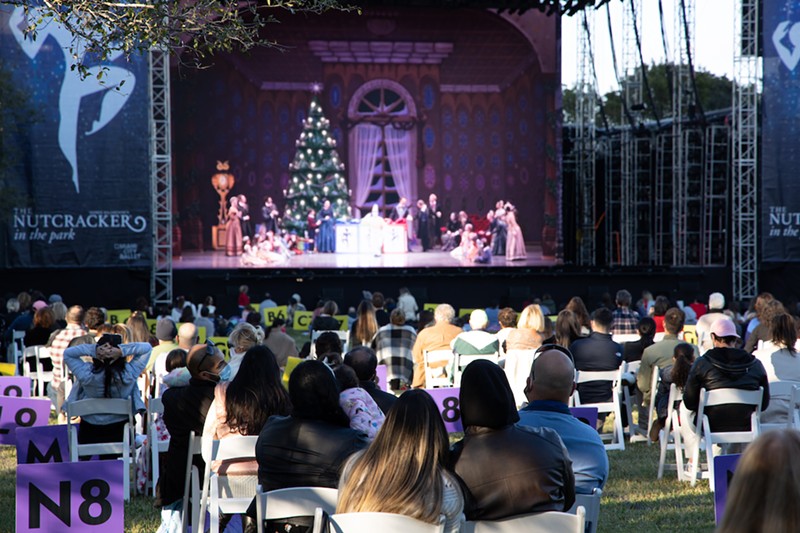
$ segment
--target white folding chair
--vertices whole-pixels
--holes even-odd
[[[596,407],[598,410],[598,415],[614,413],[614,428],[611,434],[601,434],[601,438],[612,441],[605,445],[606,450],[625,450],[624,435],[620,405],[621,395],[621,379],[622,369],[606,371],[577,371],[576,383],[579,384],[593,382],[610,382],[612,389],[612,395],[610,400],[606,402],[594,403],[582,403],[577,389],[572,398],[574,405],[579,406]]]
[[[14,364],[17,369],[19,365],[19,360],[25,350],[24,339],[26,331],[20,331],[14,330],[12,333],[12,342],[9,344],[7,352],[7,361]]]
[[[390,513],[368,512],[359,512],[355,513],[344,513],[329,515],[329,531],[336,533],[358,533],[379,531],[383,533],[444,533],[445,517],[441,516],[438,524],[433,524],[421,521],[408,516]]]
[[[592,494],[575,494],[575,502],[573,506],[568,512],[571,514],[576,514],[579,508],[583,508],[585,512],[585,533],[596,533],[599,518],[602,493],[601,488],[595,488]]]
[[[640,434],[638,426],[634,426],[633,419],[633,414],[634,404],[633,397],[631,396],[629,387],[635,384],[641,361],[635,361],[633,362],[623,362],[621,368],[623,380],[621,387],[626,408],[626,415],[629,435]]]
[[[337,334],[337,335],[342,343],[343,349],[342,353],[346,353],[348,351],[349,339],[349,330],[314,330],[311,335],[310,355],[314,357],[318,356],[317,355],[315,349],[315,341],[321,334],[331,332]]]
[[[682,398],[682,389],[677,387],[673,382],[670,387],[667,409],[667,414],[664,427],[659,435],[660,455],[657,478],[662,479],[665,467],[675,468],[677,472],[677,476],[679,481],[683,480],[683,446],[681,441],[679,419],[678,411],[674,408],[675,402]],[[671,446],[674,449],[676,458],[674,465],[666,465],[666,455]]]
[[[452,375],[446,375],[445,373],[450,371],[453,365],[454,355],[452,351],[448,349],[442,350],[423,351],[425,378],[426,382],[425,387],[429,388],[452,387]],[[445,364],[435,367],[430,366],[433,362]]]
[[[711,390],[702,389],[696,419],[695,433],[698,437],[697,442],[692,451],[692,460],[690,480],[693,487],[696,483],[699,466],[699,460],[701,441],[705,443],[706,459],[708,466],[708,474],[711,492],[714,492],[713,449],[713,444],[744,444],[752,442],[760,434],[760,415],[763,393],[763,388],[759,387],[759,389],[750,391],[746,390],[728,388]],[[745,431],[723,432],[711,432],[708,416],[704,413],[706,407],[731,404],[741,404],[753,406],[754,410],[750,417],[750,429]]]
[[[649,438],[649,434],[653,424],[657,416],[655,413],[656,407],[656,398],[661,379],[660,368],[654,365],[651,377],[650,396],[650,400],[648,410],[648,419],[646,436],[648,437],[648,446],[651,442]]]
[[[159,465],[159,454],[167,451],[169,447],[169,439],[164,441],[159,441],[158,434],[156,427],[156,418],[163,415],[164,408],[161,398],[150,398],[147,407],[147,448],[146,453],[150,463],[150,475],[147,482],[150,483],[153,497],[156,497],[156,488],[157,482],[160,476]]]
[[[472,362],[478,360],[486,360],[497,364],[499,360],[499,355],[497,351],[493,353],[485,354],[464,354],[454,353],[455,360],[454,371],[454,386],[459,387],[464,369]]]
[[[48,347],[43,346],[37,346],[35,352],[37,384],[40,396],[46,396],[45,388],[51,384],[54,377],[51,354]],[[44,371],[45,361],[49,361],[50,370]],[[66,369],[66,365],[62,366]],[[65,399],[69,396],[65,395]]]
[[[314,516],[318,507],[330,515],[335,513],[338,497],[338,490],[334,488],[320,487],[296,487],[263,492],[260,484],[256,491],[257,515],[257,533],[263,533],[265,520],[277,520],[303,516]]]
[[[134,441],[133,428],[133,406],[131,398],[122,399],[102,398],[93,398],[66,403],[67,412],[70,458],[71,462],[77,462],[80,457],[111,454],[120,455],[124,465],[123,472],[123,488],[125,501],[130,500],[130,466],[133,460],[134,452],[133,445]],[[124,427],[123,437],[121,441],[92,444],[78,444],[78,426],[72,422],[73,417],[80,417],[96,414],[126,415],[128,419]]]
[[[506,352],[506,356],[504,369],[513,393],[517,407],[521,407],[523,403],[527,402],[524,390],[526,386],[526,381],[530,374],[532,365],[536,349],[522,350],[511,349]]]
[[[798,405],[795,398],[792,397],[795,388],[800,388],[800,382],[790,381],[776,381],[769,383],[770,399],[770,408],[765,412],[770,412],[770,409],[775,405],[781,404],[785,402],[788,408],[785,421],[766,423],[762,421],[760,424],[760,431],[763,432],[779,429],[790,429],[795,428],[795,421]]]
[[[24,349],[21,364],[21,375],[31,378],[31,396],[44,396],[39,390],[36,356],[39,346],[31,346]],[[19,371],[19,365],[15,368]]]
[[[228,514],[244,514],[253,500],[253,496],[256,492],[257,476],[241,475],[228,475],[211,472],[208,482],[208,498],[202,497],[201,502],[199,525],[197,531],[204,531],[204,527],[206,504],[210,515],[210,533],[219,533],[219,526],[220,512]],[[227,461],[239,459],[255,459],[255,449],[258,436],[233,436],[213,441],[212,461]]]
[[[200,511],[200,489],[198,479],[199,475],[198,470],[193,464],[194,456],[202,454],[202,437],[196,436],[195,432],[192,430],[189,437],[189,443],[186,462],[186,470],[184,484],[184,494],[182,503],[181,526],[181,530],[187,532],[189,524],[191,524],[192,531],[199,531],[196,527],[199,521]],[[192,503],[192,516],[188,517],[188,508],[190,499]]]
[[[623,344],[627,342],[634,342],[640,340],[640,334],[612,334],[612,340],[619,344]]]
[[[521,515],[494,521],[484,520],[468,522],[463,530],[469,533],[516,533],[522,531],[529,533],[550,533],[554,532],[565,533],[585,533],[585,510],[582,506],[578,506],[574,514],[554,511]]]

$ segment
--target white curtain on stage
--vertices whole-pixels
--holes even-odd
[[[412,175],[412,138],[412,131],[395,129],[389,125],[385,129],[385,139],[388,156],[392,174],[399,197],[404,197],[408,199],[410,205],[415,205],[416,199],[416,181]]]
[[[355,139],[352,145],[352,160],[355,164],[354,202],[355,206],[363,206],[369,195],[370,187],[373,177],[378,154],[378,147],[381,140],[381,128],[375,125],[362,123],[354,128]]]

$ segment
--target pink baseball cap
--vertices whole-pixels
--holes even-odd
[[[32,308],[33,308],[35,312],[45,307],[47,307],[48,304],[42,300],[37,300],[37,301],[33,303]]]
[[[729,318],[720,318],[712,324],[710,332],[716,336],[721,338],[728,337],[733,337],[740,338],[737,332],[735,324]]]

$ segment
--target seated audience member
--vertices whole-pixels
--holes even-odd
[[[501,354],[505,354],[506,350],[506,346],[505,343],[510,332],[516,327],[517,319],[517,313],[512,307],[505,307],[498,312],[498,321],[501,329],[495,334],[498,341],[498,346]]]
[[[256,447],[256,456],[259,466],[259,482],[265,491],[291,487],[312,486],[336,488],[341,467],[351,454],[368,446],[366,435],[350,428],[350,421],[339,405],[339,392],[337,382],[331,370],[320,361],[309,360],[299,364],[289,376],[289,394],[293,409],[291,416],[271,416],[261,431]]]
[[[270,327],[268,327],[264,335],[264,339],[263,344],[267,346],[273,353],[280,368],[285,367],[289,357],[298,357],[298,350],[294,339],[283,331],[285,323],[284,319],[276,318]]]
[[[378,387],[376,371],[377,365],[377,358],[374,351],[370,348],[365,346],[359,346],[349,351],[344,357],[343,363],[354,370],[358,379],[358,386],[367,391],[380,408],[383,413],[387,414],[397,400],[397,396],[382,390]]]
[[[343,351],[343,347],[342,342],[338,334],[329,331],[321,334],[316,340],[314,344],[315,355],[318,359],[322,359],[323,356],[333,353],[342,355]]]
[[[462,375],[460,394],[460,405],[465,434],[463,439],[452,446],[451,453],[455,473],[463,480],[471,495],[466,513],[467,520],[495,520],[520,514],[548,511],[566,511],[574,504],[575,481],[568,453],[556,431],[542,427],[534,428],[516,424],[519,420],[513,395],[503,370],[493,362],[478,360],[469,364]]]
[[[206,416],[214,397],[215,386],[219,383],[226,364],[222,353],[211,344],[194,345],[187,353],[187,365],[191,378],[188,385],[183,387],[171,387],[162,394],[164,408],[163,419],[171,438],[168,450],[161,458],[161,474],[158,481],[156,501],[154,505],[162,507],[166,513],[179,509],[182,501],[190,432],[194,431],[197,436],[202,435]],[[195,456],[194,463],[202,473],[204,469],[202,458]]]
[[[688,411],[696,411],[699,405],[701,389],[712,390],[726,388],[753,390],[763,387],[762,411],[768,408],[770,399],[769,386],[766,372],[761,362],[745,351],[737,347],[741,340],[732,321],[725,317],[713,323],[711,327],[711,335],[714,347],[696,360],[689,373],[683,393],[683,402],[681,406],[682,435],[689,444],[696,442],[696,437],[689,427],[683,421],[690,420],[693,425],[696,417]],[[732,404],[707,407],[704,412],[708,416],[711,430],[717,432],[749,430],[750,426],[750,416],[753,410],[749,406]]]
[[[146,368],[149,372],[153,370],[157,359],[164,353],[164,356],[174,349],[179,347],[176,341],[178,331],[174,321],[170,318],[163,318],[157,321],[156,328],[156,337],[158,341],[158,346],[154,347]]]
[[[612,313],[613,319],[610,331],[612,335],[625,334],[637,334],[637,325],[640,319],[638,312],[630,309],[632,297],[629,291],[623,289],[617,292],[616,297],[616,307]]]
[[[23,341],[24,346],[28,347],[45,345],[48,341],[55,328],[55,315],[50,307],[45,306],[36,310],[33,317],[32,328],[26,331]]]
[[[384,414],[366,390],[360,387],[355,371],[350,367],[340,363],[334,370],[340,390],[339,399],[340,406],[350,420],[350,427],[367,435],[371,442],[377,434],[385,419]]]
[[[425,387],[426,375],[424,365],[424,352],[436,350],[450,350],[452,341],[463,331],[452,323],[455,316],[454,308],[448,304],[439,304],[434,311],[434,324],[419,331],[412,350],[415,366],[412,387],[417,388]],[[442,362],[441,366],[446,365]]]
[[[111,335],[103,335],[97,343],[85,344],[68,347],[64,352],[64,362],[77,381],[66,403],[88,399],[113,398],[125,399],[132,398],[134,411],[140,413],[146,410],[137,386],[137,378],[143,372],[151,350],[149,343],[123,343],[121,336]],[[105,414],[91,414],[81,417],[77,442],[85,444],[122,441],[128,419],[127,415]],[[127,357],[133,358],[128,362]]]
[[[205,334],[207,338],[215,336],[215,326],[214,322],[210,317],[210,312],[208,307],[204,306],[199,310],[200,316],[194,320],[195,325],[199,328],[201,327],[205,328]]]
[[[385,304],[386,302],[384,296],[381,292],[372,292],[372,303],[375,310],[375,314],[378,327],[382,327],[389,323],[389,312],[385,308]]]
[[[666,296],[660,295],[656,297],[656,299],[652,309],[652,317],[656,323],[656,333],[664,333],[664,321],[666,312],[670,307],[670,301]]]
[[[418,316],[419,308],[415,298],[406,287],[401,287],[399,290],[399,296],[397,302],[397,308],[402,310],[404,313],[405,321],[408,323],[416,323]]]
[[[726,318],[724,311],[726,302],[723,294],[716,292],[709,295],[708,309],[703,315],[698,318],[695,329],[697,338],[697,342],[700,348],[700,353],[703,354],[714,347],[710,335],[710,327],[717,319]]]
[[[684,342],[675,346],[671,364],[666,366],[659,371],[660,377],[655,401],[657,416],[651,427],[649,437],[652,442],[658,442],[661,429],[665,427],[669,407],[668,403],[671,385],[675,384],[681,394],[688,377],[689,371],[696,358],[696,347]],[[673,407],[678,407],[680,403],[679,399]]]
[[[800,359],[797,355],[795,347],[797,340],[797,332],[795,319],[791,315],[783,313],[771,319],[770,339],[752,354],[764,365],[770,385],[776,382],[800,382]],[[769,408],[761,414],[761,423],[786,423],[792,415],[792,410],[790,406],[790,395],[776,396],[774,389],[771,395]]]
[[[64,329],[55,331],[50,337],[48,345],[52,361],[53,379],[48,389],[48,395],[51,399],[56,409],[61,423],[66,423],[65,419],[61,422],[63,417],[62,408],[65,398],[65,385],[61,377],[65,375],[63,367],[64,363],[64,352],[74,338],[84,336],[87,332],[83,325],[85,312],[81,306],[70,306],[66,317],[67,325]]]
[[[794,430],[778,430],[764,433],[746,448],[737,465],[729,489],[724,515],[717,531],[721,533],[749,533],[753,532],[792,533],[800,530],[800,506],[795,505],[800,497],[800,463],[797,459],[800,455],[800,433]]]
[[[232,379],[237,374],[243,358],[247,351],[256,346],[262,344],[264,337],[264,333],[260,327],[256,327],[246,322],[240,322],[233,330],[229,337],[229,347],[230,345],[228,365],[231,367],[231,373]]]
[[[454,352],[464,355],[490,354],[499,352],[497,337],[493,334],[486,332],[485,329],[488,324],[488,318],[484,309],[476,309],[471,312],[469,323],[471,330],[462,332],[452,340],[450,345]]]
[[[569,347],[573,342],[581,338],[581,324],[576,314],[569,310],[565,309],[558,313],[554,330],[555,344],[565,347]]]
[[[573,356],[576,369],[580,371],[604,371],[617,370],[622,363],[622,349],[620,345],[613,341],[609,329],[614,319],[609,309],[602,307],[593,312],[591,320],[592,333],[588,337],[576,340],[569,348]],[[609,401],[612,396],[612,387],[610,383],[589,383],[578,384],[577,388],[582,403],[600,403]]]
[[[643,353],[639,370],[636,379],[638,390],[641,395],[641,399],[637,395],[637,403],[640,407],[639,412],[639,426],[643,431],[647,429],[651,392],[653,367],[663,368],[672,363],[675,348],[678,344],[685,343],[678,336],[684,327],[685,315],[679,308],[673,307],[666,311],[664,318],[664,325],[665,335],[663,339],[646,348]],[[700,356],[695,346],[695,357]]]
[[[521,426],[544,427],[555,430],[561,438],[569,453],[575,478],[575,489],[577,493],[590,494],[596,488],[602,489],[608,477],[609,467],[607,453],[600,437],[596,430],[572,415],[568,407],[569,399],[575,389],[575,369],[568,351],[561,346],[552,345],[542,347],[532,365],[526,389],[526,395],[530,403],[519,412]]]
[[[350,345],[354,347],[360,345],[369,345],[379,328],[375,313],[375,309],[371,302],[367,300],[362,300],[358,306],[355,320],[350,328]]]
[[[131,314],[126,321],[125,324],[131,332],[131,342],[148,342],[152,347],[158,346],[158,342],[156,338],[150,334],[150,330],[145,317],[141,312],[136,311]]]
[[[337,512],[383,512],[407,515],[425,522],[438,523],[439,515],[445,515],[445,532],[459,532],[463,516],[464,498],[455,475],[447,469],[448,457],[448,436],[435,403],[425,391],[413,390],[402,394],[370,448],[353,455],[344,466],[340,479]]]
[[[314,318],[310,326],[310,331],[339,330],[341,325],[339,321],[333,317],[338,313],[338,307],[335,301],[329,300],[324,302],[319,315]]]
[[[650,317],[645,316],[640,319],[637,325],[637,332],[640,336],[639,340],[626,342],[623,345],[623,357],[626,362],[633,362],[641,360],[645,349],[654,344],[655,329],[656,329],[655,321]]]
[[[761,344],[771,339],[771,329],[774,318],[780,315],[787,313],[786,309],[780,301],[774,299],[766,303],[759,317],[759,323],[748,336],[745,343],[744,350],[751,354]]]
[[[387,379],[392,390],[400,390],[406,388],[412,382],[414,367],[412,350],[418,334],[412,327],[405,325],[405,313],[400,309],[394,309],[390,315],[390,323],[380,328],[372,339],[371,346],[375,351],[379,364],[387,365]]]

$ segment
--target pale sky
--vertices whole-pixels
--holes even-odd
[[[733,0],[695,0],[695,40],[693,60],[696,69],[702,69],[717,75],[724,75],[732,79],[733,64],[734,8],[739,2]],[[607,7],[603,6],[593,14],[595,18],[593,40],[593,47],[600,94],[619,89],[614,74],[606,11]],[[647,64],[664,62],[665,58],[657,0],[642,0],[642,25],[640,31],[643,55]],[[577,30],[582,19],[580,14],[570,17],[562,16],[562,85],[573,87],[577,78]],[[621,68],[622,42],[622,1],[612,0],[609,4],[616,49],[618,68]],[[675,32],[673,21],[675,6],[680,0],[662,0],[664,11],[666,35],[671,60]]]

